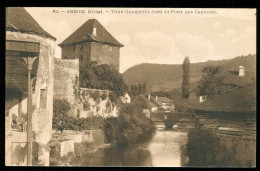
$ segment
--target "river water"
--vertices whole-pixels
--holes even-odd
[[[152,139],[147,142],[130,147],[125,147],[113,146],[99,150],[98,151],[79,158],[73,161],[72,165],[75,166],[167,166],[178,167],[182,166],[185,162],[185,158],[181,152],[181,146],[186,144],[187,140],[187,131],[183,130],[175,129],[165,129],[163,125],[158,125],[156,132]]]

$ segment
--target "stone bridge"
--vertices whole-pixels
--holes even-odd
[[[151,120],[155,123],[162,123],[164,124],[166,128],[172,128],[173,125],[179,123],[188,123],[194,126],[195,122],[194,113],[184,112],[156,112],[151,114]]]

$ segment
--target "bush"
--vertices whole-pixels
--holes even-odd
[[[101,99],[104,100],[107,98],[107,94],[105,93],[104,92],[101,96]]]
[[[109,96],[110,101],[115,103],[117,101],[117,97],[115,93],[111,92],[110,91]]]
[[[53,104],[53,124],[52,122],[53,128],[54,128],[61,131],[66,127],[66,122],[65,122],[68,116],[68,112],[71,108],[71,107],[68,101],[64,99],[54,99]]]
[[[101,116],[96,116],[88,118],[75,118],[68,115],[68,111],[70,110],[70,105],[68,101],[63,99],[54,99],[54,108],[53,123],[53,127],[54,129],[62,131],[63,130],[83,130],[98,129],[102,129],[104,125],[104,118],[100,117]],[[87,106],[84,107],[87,108]]]
[[[91,105],[86,99],[83,104],[83,108],[85,111],[90,110]]]
[[[242,142],[238,140],[238,143],[233,143],[236,142],[232,140],[231,145],[232,146],[227,147],[225,143],[226,139],[223,143],[220,139],[220,138],[213,133],[209,131],[197,129],[193,129],[195,130],[191,130],[188,134],[188,140],[186,146],[185,153],[188,158],[189,158],[187,165],[188,166],[230,166],[228,167],[237,166],[248,166],[252,165],[252,159],[247,158],[246,160],[244,156],[248,153],[248,149],[244,149],[243,146]],[[237,153],[241,151],[245,151],[241,154]],[[244,159],[240,159],[243,158],[244,157]]]
[[[100,96],[99,92],[96,91],[92,93],[91,92],[90,97],[94,99],[94,101],[98,101],[100,97]]]
[[[155,127],[152,121],[148,118],[142,113],[142,109],[138,106],[133,104],[126,104],[124,105],[123,105],[120,111],[119,117],[117,118],[111,117],[113,118],[108,118],[105,120],[104,129],[105,134],[108,141],[108,142],[113,143],[117,143],[122,145],[126,145],[133,144],[138,142],[143,141],[151,137],[155,131]]]

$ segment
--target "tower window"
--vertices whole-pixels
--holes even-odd
[[[83,49],[83,45],[80,46],[81,52]]]
[[[73,51],[75,51],[75,46],[73,46]]]
[[[80,60],[83,60],[83,57],[84,56],[80,55]]]

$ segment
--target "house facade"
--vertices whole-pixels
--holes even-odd
[[[175,111],[175,106],[173,101],[168,98],[164,97],[157,97],[159,96],[153,97],[149,94],[147,95],[143,94],[139,94],[132,102],[132,103],[139,104],[143,109],[147,109],[151,112],[171,112]],[[147,110],[145,110],[146,112],[147,114]]]
[[[160,106],[155,104],[150,100],[149,99],[148,95],[143,94],[139,94],[132,102],[132,103],[140,105],[143,109],[148,109],[143,112],[147,113],[147,110],[151,111],[149,112],[154,112],[158,111],[158,107],[160,107]]]
[[[35,57],[36,59],[32,66],[31,74],[32,92],[32,121],[33,141],[37,143],[41,148],[38,154],[38,158],[42,163],[44,165],[49,165],[49,161],[48,154],[49,154],[48,143],[52,135],[53,100],[53,85],[54,63],[54,51],[56,38],[52,36],[43,29],[24,8],[16,8],[12,7],[7,8],[6,25],[6,56],[5,95],[6,93],[5,100],[5,150],[6,150],[5,157],[6,165],[26,165],[26,156],[27,150],[26,146],[27,140],[27,134],[26,130],[27,124],[27,108],[28,86],[27,68],[22,58]]]
[[[59,45],[62,50],[62,59],[79,59],[80,66],[83,66],[90,61],[94,61],[98,64],[107,64],[119,71],[120,48],[124,46],[116,40],[96,19],[91,19],[86,22],[80,27],[61,43]]]
[[[151,97],[151,100],[155,103],[159,105],[162,110],[166,112],[170,112],[175,111],[175,107],[174,102],[170,99],[166,97],[160,97],[156,96],[155,98],[153,97]]]

